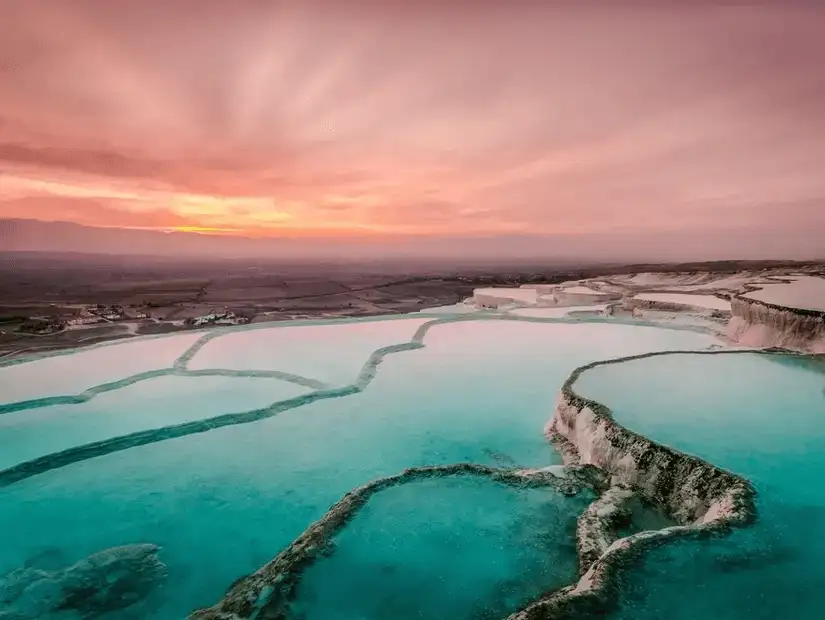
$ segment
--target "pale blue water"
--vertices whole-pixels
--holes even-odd
[[[332,385],[347,385],[355,381],[364,363],[373,351],[382,347],[410,341],[418,328],[431,319],[417,315],[413,318],[397,318],[379,321],[298,325],[285,328],[237,330],[210,341],[201,349],[189,365],[190,369],[224,368],[242,370],[279,370],[317,379]]]
[[[0,368],[0,398],[2,404],[54,396],[78,394],[93,386],[121,379],[130,375],[171,366],[175,359],[200,338],[202,333],[195,332],[158,338],[143,338],[81,350],[70,354],[64,354],[48,357],[23,364],[14,364]]]
[[[821,618],[825,601],[825,378],[821,367],[787,358],[750,354],[708,356],[671,355],[600,367],[584,374],[574,388],[581,394],[600,401],[614,409],[617,421],[655,440],[696,455],[750,478],[757,489],[759,518],[756,525],[720,540],[675,543],[649,553],[640,566],[627,573],[623,609],[613,617],[623,620],[653,618],[728,620]]]
[[[504,618],[544,592],[567,585],[576,579],[577,557],[574,539],[577,517],[594,497],[590,492],[569,499],[550,489],[517,489],[482,478],[463,476],[419,481],[377,493],[336,538],[333,553],[310,567],[300,582],[293,612],[306,620],[395,620]]]
[[[295,397],[309,392],[308,388],[272,378],[165,376],[151,379],[99,395],[84,403],[73,405],[57,405],[0,414],[0,469],[78,445],[110,438],[142,430],[156,428],[231,412],[240,412],[265,406],[274,401]]]
[[[166,588],[154,595],[155,610],[142,616],[155,620],[183,618],[192,608],[214,604],[233,581],[268,561],[351,488],[409,467],[467,461],[504,466],[546,466],[560,461],[541,434],[561,384],[574,367],[590,361],[660,349],[705,348],[714,340],[695,333],[620,325],[474,321],[437,325],[426,335],[426,348],[387,356],[364,392],[291,409],[269,419],[147,445],[91,459],[18,482],[0,490],[0,531],[15,533],[0,544],[0,573],[20,566],[44,549],[57,548],[70,562],[110,546],[141,542],[159,543],[170,573]],[[151,401],[150,380],[59,411],[36,409],[1,416],[46,415],[42,435],[26,433],[26,454],[4,456],[5,463],[72,442],[110,435],[109,424],[148,428],[255,406],[262,393],[246,379],[227,378],[219,390],[215,377],[196,377],[188,399],[180,393],[164,405]],[[361,368],[364,350],[353,356],[337,342],[333,331],[327,340],[327,356],[343,360],[336,367]],[[289,357],[289,348],[272,353],[279,361]],[[280,381],[272,380],[274,400],[279,400]],[[101,407],[97,399],[111,397],[112,409]],[[357,323],[367,335],[376,322]],[[16,380],[21,380],[25,364],[14,366]],[[0,368],[0,388],[4,387],[5,368]],[[89,429],[83,429],[83,415],[89,415]],[[60,411],[71,416],[63,426]],[[482,570],[468,563],[467,571]],[[84,378],[94,371],[83,367]],[[219,347],[221,337],[208,344]]]

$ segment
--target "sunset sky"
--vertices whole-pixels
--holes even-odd
[[[283,237],[404,237],[545,235],[582,238],[629,234],[681,240],[734,232],[745,242],[776,233],[792,248],[825,239],[825,11],[810,3],[776,2],[748,6],[702,2],[388,1],[269,2],[253,0],[0,0],[0,217],[60,220],[96,226]]]

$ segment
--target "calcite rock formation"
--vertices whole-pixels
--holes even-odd
[[[697,458],[658,444],[619,425],[606,405],[578,396],[573,387],[580,374],[596,366],[669,353],[652,354],[589,364],[576,369],[562,388],[554,415],[546,429],[547,437],[556,444],[566,462],[594,465],[610,476],[611,488],[592,504],[579,520],[577,535],[582,576],[579,582],[534,602],[507,620],[547,620],[576,619],[603,615],[613,601],[612,591],[617,570],[633,555],[677,537],[692,536],[697,537],[748,524],[755,518],[755,492],[749,481]],[[619,539],[616,526],[637,496],[662,508],[678,524],[661,529],[639,532]]]
[[[728,338],[745,346],[764,347],[779,347],[815,353],[825,353],[825,312],[785,307],[736,295],[731,301],[732,318],[728,327]]]
[[[105,613],[124,609],[144,599],[166,576],[166,568],[158,556],[159,547],[152,544],[136,544],[110,548],[94,554],[62,570],[50,571],[28,566],[14,570],[0,578],[0,618],[7,620],[50,620],[84,618],[94,618]]]

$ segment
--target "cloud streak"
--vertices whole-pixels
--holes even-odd
[[[321,2],[97,1],[0,0],[0,87],[0,217],[31,217],[119,227],[222,228],[262,235],[503,235],[518,233],[594,236],[627,230],[662,235],[703,235],[739,226],[768,234],[786,204],[796,205],[780,226],[813,236],[825,210],[825,120],[824,11],[813,4],[726,6],[710,3],[609,6],[527,2],[351,2]]]

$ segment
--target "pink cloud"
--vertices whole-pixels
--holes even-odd
[[[792,205],[793,228],[807,235],[818,234],[825,197],[825,137],[824,8],[796,3],[754,6],[667,3],[616,8],[533,2],[376,2],[230,3],[207,0],[54,3],[48,0],[0,1],[0,72],[0,171],[52,183],[108,187],[142,195],[141,204],[119,202],[104,192],[83,199],[33,192],[28,201],[0,190],[4,213],[64,214],[73,221],[111,225],[220,225],[252,230],[369,230],[383,234],[518,233],[595,235],[628,229],[669,236],[677,231],[698,235],[740,225],[770,233],[777,205]]]

